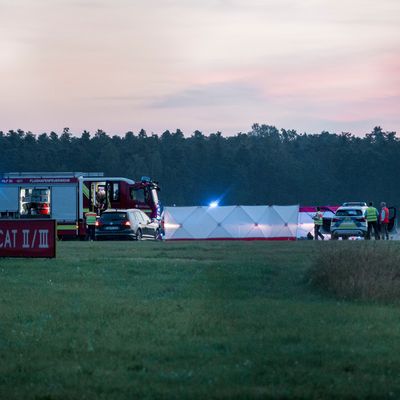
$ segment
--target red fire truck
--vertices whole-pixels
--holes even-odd
[[[153,219],[161,221],[161,206],[158,198],[159,184],[144,176],[138,182],[122,177],[107,177],[102,173],[74,173],[20,172],[0,174],[0,218],[51,218],[57,220],[57,233],[59,237],[78,237],[82,238],[86,236],[86,229],[84,215],[89,210],[94,211],[99,215],[106,209],[114,208],[119,209],[139,208]]]

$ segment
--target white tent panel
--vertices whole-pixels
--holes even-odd
[[[167,232],[169,231],[167,229],[166,234],[166,239],[196,239],[196,237],[193,237],[190,232],[189,232],[185,229],[182,227],[177,228],[172,234]]]
[[[271,207],[276,213],[280,218],[283,223],[283,228],[281,231],[281,235],[277,234],[276,237],[294,237],[295,239],[297,233],[298,219],[299,205],[293,206],[273,206]]]
[[[163,213],[164,222],[165,234],[165,239],[169,239],[174,236],[175,233],[181,226],[179,222],[176,215],[168,209],[166,208]]]
[[[311,213],[305,212],[299,212],[298,219],[298,223],[297,238],[306,238],[308,233],[310,232],[313,234],[314,223],[312,219]]]
[[[165,225],[166,224],[175,225],[180,223],[176,220],[176,219],[175,215],[170,212],[169,210],[164,210],[163,215]]]
[[[249,216],[255,223],[258,223],[264,215],[268,211],[269,207],[267,206],[241,206],[241,207]]]
[[[231,213],[235,210],[236,206],[223,206],[221,207],[211,207],[205,208],[208,214],[218,223],[220,223],[226,219],[230,213]]]
[[[261,238],[259,239],[265,238],[267,237],[263,228],[262,225],[257,224],[253,224],[246,237],[249,238]]]
[[[295,238],[297,227],[297,222],[298,206],[268,206],[258,221],[259,227],[266,238]]]
[[[210,234],[209,237],[211,239],[217,239],[232,238],[232,236],[224,227],[219,224]]]
[[[187,219],[187,218],[199,208],[202,208],[200,207],[167,207],[164,209],[164,213],[169,216],[169,218],[173,219],[175,223],[180,223]]]
[[[264,206],[264,211],[260,218],[257,222],[258,224],[258,228],[263,232],[263,236],[266,238],[273,236],[273,228],[271,225],[272,219],[271,215],[273,211],[271,206]]]
[[[208,213],[208,207],[198,207],[191,215],[182,222],[182,226],[186,231],[190,233],[192,237],[199,239],[209,238],[208,237],[213,230],[217,227],[217,223]]]
[[[171,213],[169,208],[164,208],[163,212],[164,220],[168,221],[169,222],[176,222],[174,214],[172,212]]]
[[[223,220],[221,224],[230,234],[234,238],[246,238],[248,233],[252,228],[255,222],[250,218],[248,214],[244,212],[240,206],[236,206],[234,210]]]
[[[253,238],[257,239],[268,238],[296,238],[298,211],[298,206],[229,206],[216,208],[204,207],[168,207],[165,211],[165,219],[166,239],[212,239]]]

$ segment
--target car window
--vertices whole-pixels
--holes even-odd
[[[135,213],[131,211],[129,211],[128,214],[129,219],[134,222],[136,221],[135,217]]]
[[[137,216],[140,222],[144,223],[146,222],[144,216],[142,212],[139,212],[138,211]]]
[[[336,211],[336,216],[361,216],[363,215],[362,210],[358,209],[344,209],[340,210],[340,209]]]
[[[131,213],[133,214],[132,215],[135,221],[138,223],[142,222],[140,218],[140,213],[136,211]]]
[[[103,221],[107,222],[108,221],[120,221],[128,218],[126,212],[114,212],[106,213],[108,212],[104,213],[103,213],[101,217]]]
[[[142,217],[145,223],[149,223],[150,222],[150,218],[144,213],[141,213],[141,217]]]

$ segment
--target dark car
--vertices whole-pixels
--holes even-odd
[[[151,221],[149,217],[145,213],[138,209],[120,210],[114,210],[110,209],[103,212],[101,216],[96,223],[96,240],[117,240],[130,239],[134,240],[151,239],[156,240],[160,238],[160,230],[159,223]]]

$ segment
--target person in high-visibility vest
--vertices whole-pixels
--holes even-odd
[[[365,239],[370,241],[372,228],[374,229],[374,232],[375,240],[379,240],[378,221],[379,215],[378,210],[374,207],[372,202],[370,202],[368,207],[366,210],[364,215],[366,219],[368,224],[368,228],[366,237],[365,238]]]
[[[87,232],[87,240],[95,241],[95,232],[96,220],[97,214],[93,211],[89,211],[85,213],[86,224]]]
[[[387,207],[385,202],[381,202],[381,209],[379,218],[381,231],[381,236],[383,240],[389,240],[388,226],[389,222],[389,210]]]
[[[324,239],[324,237],[320,231],[321,228],[323,224],[323,214],[320,209],[320,207],[317,207],[317,211],[315,215],[313,216],[314,224],[314,236],[315,240],[318,240],[319,236],[323,241]]]

